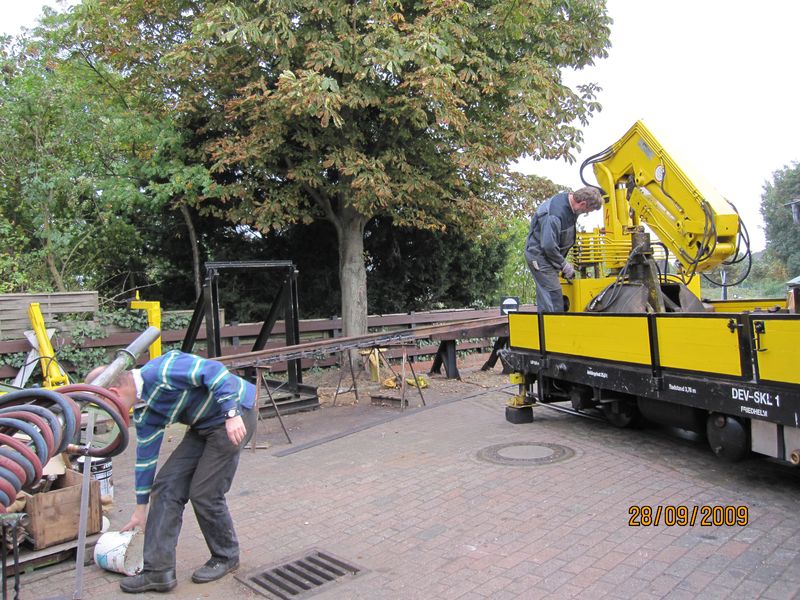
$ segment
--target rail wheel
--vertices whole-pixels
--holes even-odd
[[[749,438],[747,425],[738,418],[718,413],[711,413],[707,419],[706,430],[709,444],[713,452],[720,458],[729,462],[737,462],[746,456],[749,450]]]
[[[611,424],[617,427],[623,428],[635,426],[639,420],[639,411],[634,401],[628,400],[614,400],[614,401],[603,403],[601,408],[604,415]]]

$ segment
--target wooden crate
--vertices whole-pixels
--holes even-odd
[[[28,514],[31,522],[27,528],[33,541],[34,549],[38,550],[57,544],[73,540],[78,537],[80,509],[82,474],[68,469],[64,474],[59,476],[51,489],[47,492],[30,495],[23,492],[27,498],[25,510]],[[98,480],[90,480],[89,507],[87,522],[87,536],[100,532],[102,519],[100,497],[100,486]]]

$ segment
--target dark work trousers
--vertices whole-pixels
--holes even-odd
[[[541,312],[564,312],[564,303],[558,271],[551,266],[543,259],[536,261],[539,268],[537,269],[532,261],[527,260],[528,266],[535,281],[536,287],[536,299],[537,309]]]
[[[154,482],[146,524],[143,555],[145,571],[162,571],[176,568],[176,549],[186,503],[191,501],[200,528],[212,556],[225,560],[239,557],[239,546],[225,498],[237,469],[241,448],[249,441],[257,425],[257,408],[241,411],[248,432],[242,443],[237,447],[231,443],[224,424],[206,429],[188,428],[183,439],[159,471]]]

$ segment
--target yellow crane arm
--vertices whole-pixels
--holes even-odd
[[[598,182],[608,197],[604,209],[605,245],[623,244],[629,241],[631,231],[642,223],[647,225],[679,262],[683,272],[691,277],[694,273],[708,270],[736,255],[740,221],[734,207],[713,189],[697,181],[692,181],[661,145],[642,121],[637,121],[623,137],[606,150],[590,160]]]

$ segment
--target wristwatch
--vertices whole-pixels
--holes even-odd
[[[229,409],[226,413],[226,418],[229,419],[242,415],[239,409],[237,408],[231,408],[233,409]]]

